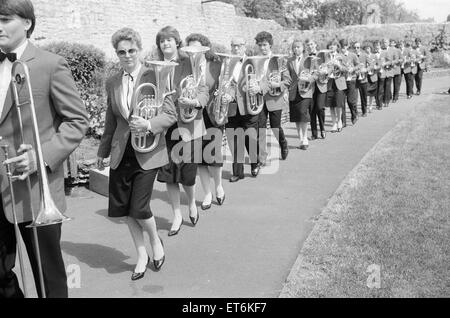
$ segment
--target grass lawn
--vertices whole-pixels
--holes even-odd
[[[384,137],[365,157],[343,182],[318,219],[313,230],[305,243],[280,296],[285,297],[450,297],[450,96],[431,94],[426,103],[417,106],[412,114]]]

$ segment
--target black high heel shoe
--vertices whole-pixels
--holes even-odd
[[[196,223],[197,225],[199,218],[199,214],[197,209],[197,216],[196,218],[189,216],[190,219],[192,224],[195,226],[196,226]]]
[[[219,205],[223,205],[223,204],[225,200],[225,193],[222,198],[221,198],[216,195],[217,201]]]
[[[144,277],[146,270],[147,272],[147,267],[150,261],[150,257],[148,257],[147,263],[144,272],[137,273],[133,271],[133,273],[131,277],[131,280],[134,281],[138,280]]]
[[[158,260],[153,259],[153,263],[156,270],[159,271],[163,265],[165,260],[165,253],[162,258]],[[162,246],[164,249],[164,245],[162,239],[159,237]]]

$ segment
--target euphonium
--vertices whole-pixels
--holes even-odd
[[[263,77],[266,75],[268,67],[268,63],[266,63],[270,56],[251,56],[246,58],[244,64],[248,63],[247,64],[244,69],[246,84],[245,82],[247,110],[250,115],[256,115],[260,113],[264,105],[264,100],[263,95],[259,93],[255,95],[251,95],[248,88],[254,85],[259,85]]]
[[[192,74],[184,78],[180,83],[181,93],[181,97],[185,97],[191,99],[196,99],[198,92],[198,88],[202,79],[204,75],[204,71],[202,68],[202,63],[204,60],[204,54],[211,48],[202,46],[187,46],[180,49],[184,52],[189,56],[192,68]],[[181,120],[185,123],[189,123],[195,120],[198,113],[198,110],[192,107],[184,107],[180,109],[180,114]]]
[[[281,83],[282,77],[282,73],[286,71],[287,69],[285,65],[285,61],[286,55],[278,54],[273,54],[270,59],[275,59],[277,64],[277,69],[272,71],[269,75],[269,81],[274,82]],[[271,88],[269,91],[269,95],[274,96],[279,96],[283,93],[282,92],[280,88]]]
[[[319,58],[315,57],[314,59],[311,55],[304,59],[303,65],[303,69],[299,75],[298,86],[299,92],[303,94],[307,92],[311,89],[314,82],[313,71],[314,65],[314,61]]]
[[[364,63],[360,63],[358,67],[358,80],[360,81],[364,81],[367,77],[368,71],[367,67]]]
[[[329,79],[330,69],[331,51],[329,50],[322,50],[317,53],[318,61],[318,68],[316,71],[317,77],[317,81],[321,84],[327,84]]]
[[[228,113],[229,103],[223,103],[223,96],[228,93],[229,93],[232,88],[233,75],[233,71],[237,63],[243,57],[236,55],[232,55],[220,53],[216,54],[222,58],[221,72],[220,73],[218,87],[214,94],[214,98],[211,103],[212,105],[208,107],[208,111],[210,116],[218,126],[222,126],[225,122]]]
[[[150,61],[146,61],[145,65],[154,69],[156,81],[156,85],[149,83],[144,83],[137,87],[133,97],[132,108],[132,114],[136,115],[148,120],[157,116],[158,115],[166,97],[176,92],[174,91],[165,92],[168,90],[169,79],[172,83],[173,78],[171,76],[174,67],[179,64],[172,62]],[[148,132],[143,132],[141,133],[132,133],[131,140],[132,146],[134,150],[140,153],[147,153],[153,151],[158,145],[160,138],[160,134],[153,135]],[[141,93],[145,90],[150,90],[150,93]]]
[[[334,78],[338,78],[342,76],[343,72],[342,70],[344,67],[343,63],[342,56],[337,56],[337,57],[333,59],[330,62],[331,67],[332,65],[332,74]]]

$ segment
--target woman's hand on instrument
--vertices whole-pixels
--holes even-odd
[[[104,170],[105,166],[105,161],[104,163],[105,158],[99,157],[97,157],[97,168],[100,170]]]
[[[133,115],[132,114],[131,119],[129,122],[129,126],[132,133],[142,133],[146,132],[150,130],[150,125],[149,121],[139,116]]]
[[[225,93],[224,95],[223,93],[221,100],[222,104],[227,104],[231,102],[233,100],[232,96],[227,93]]]
[[[4,162],[5,165],[9,164],[13,164],[14,170],[21,174],[17,178],[22,181],[32,174],[37,171],[36,154],[31,145],[26,144],[22,144],[16,152],[21,155],[14,157],[9,159]]]
[[[261,92],[261,87],[257,84],[252,84],[254,85],[250,85],[250,87],[248,89],[249,94],[252,96],[254,96]]]
[[[179,106],[182,108],[201,108],[197,99],[192,99],[185,97],[180,97],[178,100]]]

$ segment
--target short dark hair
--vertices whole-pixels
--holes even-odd
[[[212,49],[212,44],[208,37],[202,34],[198,33],[193,33],[189,35],[188,35],[185,40],[186,46],[187,44],[189,47],[189,43],[193,41],[197,41],[203,46],[208,47],[211,49],[209,51],[205,53],[205,58],[210,61],[214,61],[219,59],[218,57]]]
[[[421,43],[421,39],[419,38],[415,38],[415,43]]]
[[[177,29],[171,26],[166,26],[159,31],[156,36],[156,40],[155,40],[159,57],[162,61],[164,58],[164,56],[162,51],[160,47],[160,42],[165,39],[174,38],[178,49],[178,51],[180,55],[180,50],[179,50],[182,46],[182,42],[181,37]]]
[[[262,31],[257,34],[255,38],[256,44],[261,43],[259,42],[267,41],[272,47],[273,43],[273,38],[271,33],[264,31]]]
[[[140,36],[138,32],[133,29],[126,27],[121,29],[120,29],[114,33],[111,39],[112,44],[115,50],[117,50],[118,45],[120,42],[125,40],[130,41],[135,43],[139,49],[140,50],[142,50],[142,41]]]
[[[340,42],[341,47],[348,46],[350,45],[349,41],[346,39],[342,39],[338,42]]]
[[[335,39],[335,40],[330,41],[327,45],[327,49],[328,48],[333,45],[336,45],[339,50],[341,46],[340,45],[339,41]]]
[[[16,15],[24,19],[31,20],[31,26],[27,33],[27,38],[30,38],[34,30],[36,23],[34,8],[32,2],[29,0],[0,0],[0,15],[8,16],[12,16]]]

